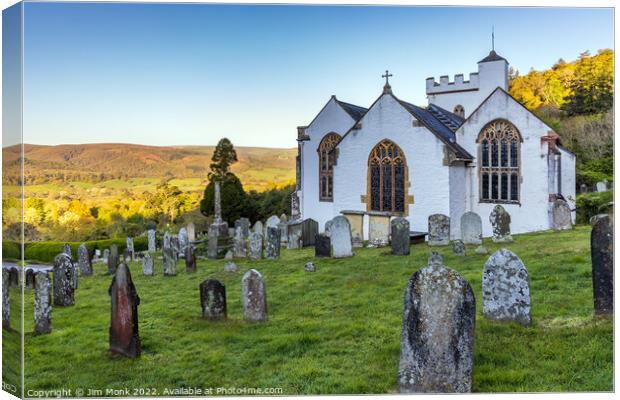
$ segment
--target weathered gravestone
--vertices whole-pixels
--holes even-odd
[[[19,271],[16,267],[11,267],[9,270],[9,283],[10,287],[18,287],[20,286],[19,281],[20,283],[19,274],[20,276]]]
[[[304,268],[306,272],[314,272],[316,271],[316,267],[315,267],[314,263],[310,262],[307,262]]]
[[[351,228],[352,242],[353,247],[357,247],[358,248],[363,247],[364,235],[364,219],[365,211],[353,210],[342,210],[341,212],[348,220]]]
[[[434,393],[464,393],[471,392],[473,363],[475,312],[475,299],[470,284],[455,271],[445,267],[441,256],[434,252],[429,259],[429,265],[413,274],[405,290],[403,322],[399,371],[399,388],[401,393],[429,392]]]
[[[44,334],[52,332],[52,322],[51,318],[52,314],[52,287],[51,280],[47,272],[37,272],[34,277],[35,283],[34,315],[34,334]]]
[[[178,236],[174,235],[170,236],[170,241],[171,247],[173,251],[172,253],[176,261],[180,258],[181,253],[181,249],[180,242]]]
[[[148,252],[153,253],[156,251],[156,232],[154,229],[150,229],[147,231],[148,245]]]
[[[163,273],[164,276],[172,276],[176,275],[176,267],[177,259],[174,254],[175,252],[171,244],[169,247],[164,246],[163,249]]]
[[[4,268],[2,270],[2,325],[3,329],[10,329],[10,298],[9,293],[10,279],[8,270]]]
[[[500,249],[491,255],[484,266],[482,282],[483,302],[483,314],[487,319],[502,321],[514,321],[528,327],[531,322],[531,303],[528,276],[528,272],[524,264],[516,254],[506,249]]]
[[[410,240],[409,236],[410,230],[410,226],[409,222],[406,218],[398,217],[391,220],[391,241],[392,255],[410,255]]]
[[[187,230],[185,227],[181,227],[178,234],[179,248],[180,252],[185,253],[185,249],[188,245],[189,244],[189,240]]]
[[[196,271],[196,265],[195,248],[191,245],[187,245],[185,248],[185,256],[186,272],[191,273],[197,272]]]
[[[207,319],[214,320],[227,319],[227,310],[225,286],[220,281],[213,279],[208,279],[200,284],[200,296],[202,311],[202,317]]]
[[[555,230],[568,230],[572,229],[572,225],[571,212],[570,208],[567,202],[560,199],[558,199],[553,202],[551,211],[552,217],[552,225]]]
[[[227,260],[233,260],[234,256],[233,257],[233,252],[230,250],[228,250],[225,255],[224,259]]]
[[[252,229],[252,231],[255,233],[259,233],[262,235],[264,232],[264,228],[263,223],[259,220],[258,222],[257,220]]]
[[[602,182],[597,182],[595,186],[596,186],[596,192],[604,192],[608,190],[607,185],[607,181],[600,181]]]
[[[453,253],[458,256],[464,256],[466,255],[466,251],[464,243],[460,240],[458,239],[454,241],[452,245],[453,249]]]
[[[580,193],[587,193],[588,191],[588,186],[584,183],[583,182],[580,186]]]
[[[67,254],[72,260],[73,258],[73,256],[71,246],[67,243],[65,243],[63,247],[63,253]]]
[[[488,250],[483,245],[479,245],[475,250],[475,254],[481,255],[485,255],[488,254]]]
[[[227,272],[237,272],[238,270],[238,269],[237,265],[233,262],[227,262],[224,267],[224,271]]]
[[[287,228],[287,249],[300,249],[302,246],[302,239],[303,229],[301,220],[296,220],[298,221],[293,221],[288,223]]]
[[[235,221],[234,225],[235,233],[237,229],[237,228],[241,228],[241,232],[243,237],[246,239],[249,237],[250,233],[250,222],[248,218],[243,217]]]
[[[65,253],[59,253],[54,259],[53,274],[54,288],[53,286],[54,298],[54,305],[63,306],[70,306],[74,304],[74,292],[75,288],[74,279],[74,266],[69,256]]]
[[[129,237],[127,237],[126,240],[126,250],[127,254],[132,262],[134,259],[134,243],[133,238]]]
[[[251,259],[258,260],[262,258],[262,254],[263,238],[261,233],[254,232],[250,234],[249,249],[249,256]]]
[[[138,306],[141,302],[131,278],[130,270],[125,263],[121,263],[113,279],[108,291],[111,298],[111,323],[109,331],[109,349],[111,353],[131,358],[139,357],[141,350],[140,343],[138,319]]]
[[[302,220],[301,227],[302,230],[301,235],[301,246],[304,247],[313,246],[315,242],[315,237],[318,232],[318,222],[310,218]]]
[[[267,259],[274,260],[279,258],[280,254],[280,230],[276,227],[267,227],[267,238],[265,246],[265,255]]]
[[[608,216],[604,216],[599,218],[592,228],[591,235],[591,251],[593,288],[595,313],[598,315],[608,314],[613,315],[613,303],[614,299],[613,290],[613,277],[614,271],[613,258],[614,254],[613,247],[613,220]]]
[[[331,244],[330,237],[324,234],[317,234],[315,240],[315,257],[330,257]]]
[[[267,313],[266,290],[262,275],[258,271],[251,269],[245,273],[242,279],[242,294],[244,313],[244,318],[246,321],[253,322],[263,321],[267,320]]]
[[[34,279],[35,271],[31,268],[25,270],[25,287],[28,288],[34,288]]]
[[[77,250],[78,256],[78,263],[81,275],[92,275],[92,267],[90,258],[86,244],[83,243],[79,245]]]
[[[461,217],[460,222],[461,238],[464,244],[474,244],[478,245],[482,244],[482,222],[481,218],[477,213],[473,212],[465,212]]]
[[[110,249],[104,249],[103,256],[103,263],[104,261],[107,265],[108,261],[109,263]]]
[[[115,243],[110,246],[110,251],[108,255],[107,261],[108,269],[109,274],[114,274],[119,263],[119,258],[118,247]]]
[[[349,222],[344,216],[337,216],[331,220],[330,229],[330,235],[331,253],[334,258],[339,258],[350,257],[353,255],[352,250],[352,240]]]
[[[280,231],[281,242],[281,246],[287,246],[288,240],[288,222],[284,221],[283,221],[278,224],[278,228]]]
[[[287,222],[288,220],[288,218],[286,214],[284,213],[279,217],[281,222]]]
[[[144,276],[152,276],[154,272],[154,260],[152,257],[150,252],[147,252],[144,257],[142,261],[142,271]]]
[[[277,228],[279,223],[280,223],[280,219],[277,215],[272,215],[266,220],[264,228],[264,237],[267,237],[267,232],[268,228],[272,227],[273,228]]]
[[[196,240],[195,225],[194,223],[190,221],[187,226],[186,231],[187,229],[187,233],[188,241],[191,242],[192,242]]]
[[[389,212],[380,212],[375,211],[367,213],[369,217],[369,245],[377,247],[387,246],[389,243],[389,239],[391,227],[390,220],[391,216]]]
[[[509,213],[500,205],[496,205],[490,215],[489,218],[491,224],[493,233],[492,240],[497,243],[507,243],[512,242],[511,230],[510,229],[511,218]]]
[[[428,245],[433,246],[445,246],[449,244],[450,238],[450,219],[448,216],[441,214],[433,214],[428,217]]]
[[[243,232],[243,226],[235,226],[235,233],[234,237],[233,242],[234,257],[243,258],[247,257],[247,250],[246,237]]]
[[[78,287],[78,269],[74,263],[73,265],[73,278],[72,282],[74,290],[75,291]]]
[[[208,232],[208,240],[207,257],[210,259],[222,259],[231,246],[230,240],[233,235],[229,235],[228,228],[222,230],[220,227],[224,226],[228,227],[226,222],[222,222],[221,224],[210,224]]]

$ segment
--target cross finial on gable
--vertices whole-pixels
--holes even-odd
[[[494,25],[492,25],[492,51],[494,51]]]
[[[390,74],[388,70],[386,70],[384,75],[381,77],[386,79],[386,82],[384,88],[384,94],[391,93],[391,87],[389,83],[389,77],[392,77],[393,75],[394,74]]]

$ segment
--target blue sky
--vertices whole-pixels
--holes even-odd
[[[170,4],[112,4],[26,3],[24,11],[24,142],[46,144],[102,142],[123,142],[156,145],[212,145],[225,135],[239,146],[295,147],[296,126],[309,123],[333,93],[342,100],[368,107],[381,93],[383,81],[380,75],[388,68],[394,75],[391,82],[395,95],[405,100],[425,106],[425,77],[476,72],[476,62],[489,53],[491,25],[495,25],[496,50],[521,72],[549,67],[561,57],[573,61],[582,51],[613,47],[613,13],[611,9],[525,8],[464,8],[210,5]]]

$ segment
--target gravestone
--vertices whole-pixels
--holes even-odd
[[[391,239],[392,255],[410,255],[410,243],[409,238],[410,226],[409,222],[406,218],[398,217],[391,220]]]
[[[35,286],[34,277],[35,279],[35,271],[32,269],[27,269],[25,272],[25,287],[28,288],[33,289]]]
[[[466,254],[466,249],[464,244],[462,240],[456,239],[458,240],[453,241],[452,247],[453,249],[453,253],[457,256],[465,256]]]
[[[288,229],[287,234],[287,249],[298,249],[302,248],[302,242],[303,228],[301,219],[296,221],[289,222],[287,226]]]
[[[238,271],[238,267],[237,266],[234,262],[230,261],[232,262],[227,262],[224,267],[224,271],[227,272],[236,272]]]
[[[492,228],[493,233],[492,240],[497,243],[508,243],[512,242],[510,227],[511,219],[510,214],[500,205],[496,205],[490,215],[489,218]]]
[[[329,220],[325,222],[325,227],[324,234],[328,236],[329,237],[331,237],[331,229],[333,222],[333,220]]]
[[[281,222],[287,222],[288,220],[287,216],[284,212],[283,215],[282,213],[280,217],[279,217]]]
[[[236,232],[237,228],[241,228],[242,234],[245,240],[249,237],[250,233],[250,222],[248,218],[243,217],[235,221],[234,226]]]
[[[63,246],[63,253],[67,254],[72,260],[73,258],[73,256],[71,246],[67,243],[66,242]]]
[[[259,233],[262,235],[264,232],[264,228],[263,223],[259,220],[258,222],[257,220],[252,229],[252,231],[255,233]]]
[[[316,271],[316,267],[315,267],[314,263],[310,262],[307,262],[304,268],[306,272],[314,272]]]
[[[9,293],[10,279],[8,270],[2,267],[2,325],[3,329],[10,329],[10,298]]]
[[[475,312],[475,298],[470,285],[459,273],[444,266],[442,257],[435,253],[429,258],[429,265],[421,269],[413,274],[405,290],[404,308],[399,371],[399,388],[401,393],[466,393],[471,391],[473,363]]]
[[[10,287],[18,287],[20,286],[19,281],[20,281],[19,276],[19,270],[15,267],[13,267],[9,269],[9,281]]]
[[[191,245],[187,245],[185,248],[185,256],[186,272],[188,273],[192,273],[196,272],[196,265],[195,248]]]
[[[481,255],[485,255],[488,254],[488,250],[483,245],[479,245],[475,250],[475,254]]]
[[[200,296],[202,311],[202,318],[213,320],[227,319],[227,310],[225,286],[217,280],[213,279],[208,279],[200,284]]]
[[[109,274],[114,274],[118,265],[120,261],[119,258],[118,247],[115,243],[110,246],[110,251],[108,255],[107,261],[108,269]]]
[[[613,245],[613,220],[608,216],[604,216],[599,218],[592,228],[591,235],[591,248],[592,270],[593,290],[595,314],[602,315],[606,314],[613,315],[613,303],[614,299],[613,290],[613,279],[614,269],[613,260],[614,256]]]
[[[163,276],[176,276],[176,266],[177,260],[175,256],[173,246],[163,247]]]
[[[284,221],[278,224],[278,228],[280,231],[281,242],[281,246],[287,246],[288,240],[288,222]]]
[[[103,262],[107,264],[109,261],[110,253],[110,249],[104,249],[103,256]]]
[[[608,214],[600,213],[602,214],[597,214],[593,216],[589,219],[589,224],[593,227],[599,219],[603,218],[608,216]]]
[[[491,255],[484,266],[482,282],[483,302],[483,315],[488,319],[500,321],[514,321],[528,327],[531,322],[531,304],[528,274],[526,267],[517,255],[506,249],[500,249]]]
[[[126,248],[123,251],[123,256],[122,261],[125,262],[130,262],[131,260],[131,253],[130,249]]]
[[[73,278],[72,282],[74,290],[75,291],[78,287],[78,269],[77,269],[75,264],[73,264]]]
[[[156,232],[154,229],[150,229],[147,231],[148,243],[148,252],[153,253],[156,251]]]
[[[301,235],[301,246],[303,247],[314,246],[315,237],[318,232],[318,222],[310,218],[302,220],[301,227],[302,230]]]
[[[179,231],[178,236],[179,245],[179,249],[181,253],[185,253],[185,248],[188,246],[189,242],[188,233],[186,228],[182,227]]]
[[[349,257],[353,256],[352,249],[352,240],[349,222],[344,216],[337,216],[331,220],[330,229],[330,240],[332,257],[339,258]]]
[[[224,259],[227,260],[233,260],[234,256],[233,257],[233,252],[230,250],[228,250],[225,255]]]
[[[390,232],[391,228],[390,213],[386,212],[368,212],[369,220],[369,245],[376,247],[380,247],[387,246],[389,243]]]
[[[353,247],[357,247],[358,248],[363,247],[364,235],[364,219],[365,211],[353,210],[344,210],[340,212],[348,219],[351,228],[352,242]]]
[[[247,257],[247,249],[246,238],[244,235],[242,226],[235,226],[235,233],[233,243],[234,257],[243,258]]]
[[[130,358],[134,358],[140,355],[141,350],[139,333],[138,312],[138,306],[141,302],[131,278],[130,270],[125,263],[121,263],[118,267],[117,272],[113,278],[108,292],[111,297],[111,323],[109,331],[109,351],[113,354],[124,356]]]
[[[465,212],[461,217],[460,221],[461,237],[464,244],[474,244],[478,245],[482,244],[482,222],[481,218],[477,213],[473,212]]]
[[[265,246],[265,255],[266,259],[274,260],[279,258],[280,254],[280,230],[276,227],[267,227],[267,238]]]
[[[147,252],[142,260],[142,271],[144,276],[152,276],[154,272],[154,261],[152,257],[150,252]]]
[[[255,232],[250,233],[249,250],[249,256],[251,259],[258,260],[262,258],[262,248],[263,244],[262,243],[263,239],[262,234]]]
[[[63,306],[70,306],[74,304],[74,292],[75,288],[74,279],[74,266],[69,256],[65,253],[60,253],[54,258],[53,275],[53,279],[54,305]]]
[[[174,235],[173,234],[170,238],[170,242],[173,253],[172,253],[176,261],[177,260],[178,260],[180,256],[181,252],[181,248],[178,236]]]
[[[558,199],[553,202],[551,213],[552,215],[552,225],[555,230],[568,230],[572,229],[572,225],[571,212],[570,208],[567,202],[560,199]]]
[[[191,242],[192,242],[196,240],[195,225],[194,223],[190,221],[187,226],[186,231],[187,229],[187,233],[188,241]]]
[[[324,234],[317,234],[315,240],[315,257],[330,257],[331,244],[330,237]]]
[[[134,243],[133,238],[129,237],[127,237],[126,240],[126,249],[128,253],[130,260],[134,261]]]
[[[231,227],[227,229],[227,234],[229,237],[233,237],[235,231],[233,227]]]
[[[258,271],[251,269],[245,273],[242,279],[242,294],[244,314],[244,320],[251,322],[267,321],[267,312],[266,291],[264,281],[262,276]]]
[[[52,310],[52,287],[51,280],[47,272],[40,272],[42,271],[36,273],[34,277],[35,285],[34,314],[34,334],[44,334],[52,332],[52,322],[51,318]]]
[[[583,182],[580,186],[580,193],[587,193],[588,191],[588,186],[584,183]]]
[[[596,182],[596,192],[605,192],[608,190],[606,181]]]
[[[266,221],[264,227],[264,237],[267,237],[267,232],[268,228],[272,227],[273,228],[277,228],[279,223],[280,223],[280,218],[275,215],[271,215]]]
[[[448,216],[441,214],[433,214],[428,217],[428,246],[445,246],[449,245],[450,239],[450,219]]]
[[[86,245],[87,244],[81,243],[77,249],[78,257],[78,263],[81,275],[92,275],[92,267],[91,262]]]

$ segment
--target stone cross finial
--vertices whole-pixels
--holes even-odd
[[[388,70],[386,70],[384,75],[381,76],[386,79],[386,81],[383,92],[386,94],[391,93],[391,87],[389,83],[389,77],[392,77],[393,75],[394,74],[390,74]]]
[[[222,224],[221,205],[220,186],[220,182],[216,180],[214,182],[214,215],[215,213],[214,219],[214,223],[217,224]]]

